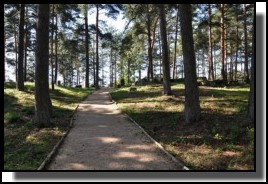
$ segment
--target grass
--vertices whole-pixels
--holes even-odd
[[[54,91],[49,91],[53,106],[53,117],[51,120],[52,126],[48,128],[38,128],[36,124],[32,120],[34,116],[34,83],[25,83],[25,92],[17,91],[15,83],[9,82],[4,84],[4,170],[36,170],[40,165],[55,145],[64,134],[68,128],[69,124],[70,116],[78,103],[86,97],[93,91],[93,88],[88,89],[80,88],[68,88],[56,86]]]
[[[199,122],[188,124],[184,123],[184,84],[172,84],[173,96],[162,96],[162,86],[149,85],[147,86],[139,86],[135,92],[128,92],[128,88],[121,88],[113,91],[111,94],[118,106],[144,128],[152,137],[163,145],[167,150],[191,169],[198,170],[250,170],[254,169],[254,125],[250,123],[247,117],[247,109],[249,90],[249,86],[227,88],[199,87],[200,99],[200,103],[202,110],[201,118]]]

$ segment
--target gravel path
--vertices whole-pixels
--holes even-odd
[[[112,103],[109,97],[109,89],[101,89],[88,96],[88,97],[85,101],[81,102],[75,116],[74,125],[61,146],[57,154],[51,162],[48,168],[50,170],[181,170],[181,166],[176,163],[169,157],[146,136],[136,125],[121,114],[116,105]]]

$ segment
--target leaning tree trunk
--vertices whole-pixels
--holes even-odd
[[[181,29],[182,45],[183,53],[183,57],[185,76],[185,120],[187,123],[197,121],[200,119],[200,110],[199,97],[199,93],[196,74],[196,65],[194,47],[193,37],[192,22],[192,9],[190,4],[180,4],[179,7],[179,12]]]
[[[24,82],[23,69],[24,51],[24,27],[25,19],[24,21],[25,13],[25,4],[21,4],[20,9],[20,15],[19,32],[19,47],[18,64],[18,74],[17,89],[20,91],[24,91]]]
[[[52,106],[49,94],[49,80],[48,76],[49,72],[49,63],[48,65],[49,57],[49,16],[50,4],[39,4],[38,9],[38,17],[36,37],[36,55],[35,78],[35,114],[34,121],[37,123],[39,127],[50,127],[50,119],[52,112]]]
[[[162,51],[163,61],[162,59],[163,67],[163,89],[164,87],[163,95],[172,95],[171,87],[170,82],[170,71],[168,55],[167,35],[166,28],[166,21],[165,12],[165,8],[163,4],[162,4],[157,8],[159,8],[160,22],[160,28],[162,43]]]

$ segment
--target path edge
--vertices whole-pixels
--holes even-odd
[[[112,96],[111,95],[109,90],[109,97],[112,102],[115,103],[115,104],[120,112],[132,122],[154,143],[155,144],[169,157],[176,163],[182,167],[182,170],[191,170],[186,166],[180,161],[172,155],[159,143],[148,134],[139,124],[128,115],[121,110],[117,105],[117,102],[113,100]]]
[[[78,104],[73,112],[69,117],[71,118],[70,121],[68,129],[57,143],[53,148],[51,152],[49,153],[45,159],[38,168],[37,170],[45,170],[45,169],[51,161],[53,156],[56,154],[59,148],[62,144],[64,140],[69,133],[71,129],[73,126],[74,115],[76,112],[79,106],[79,104]]]

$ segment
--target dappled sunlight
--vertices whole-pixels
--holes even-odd
[[[84,164],[80,163],[70,163],[70,165],[69,163],[67,167],[71,170],[86,170],[90,168]]]
[[[113,137],[97,137],[95,138],[103,143],[118,143],[121,139]]]
[[[26,142],[28,143],[35,144],[44,144],[44,142],[47,136],[55,137],[59,137],[59,139],[62,135],[63,137],[63,132],[57,128],[52,129],[44,128],[43,129],[31,132],[26,138]]]

